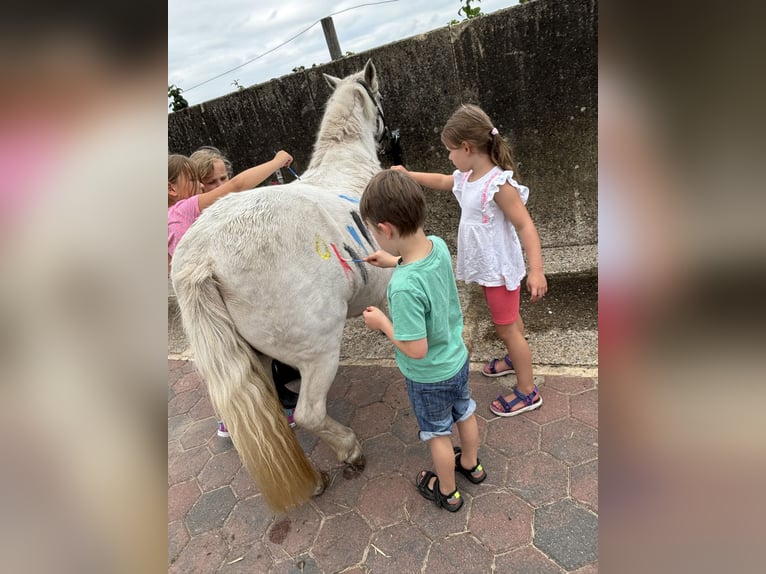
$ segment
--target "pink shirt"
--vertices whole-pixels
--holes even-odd
[[[196,195],[191,197],[177,202],[174,205],[168,208],[168,253],[172,257],[179,241],[184,234],[199,216],[200,212],[198,198]]]

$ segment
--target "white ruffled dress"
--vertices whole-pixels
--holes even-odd
[[[517,190],[524,204],[528,201],[529,189],[514,180],[512,171],[495,167],[479,179],[472,182],[467,181],[472,172],[454,171],[453,193],[462,209],[458,233],[456,278],[467,283],[473,282],[488,287],[504,286],[509,290],[516,290],[526,273],[525,263],[520,242],[514,227],[493,199],[501,184],[509,183]]]

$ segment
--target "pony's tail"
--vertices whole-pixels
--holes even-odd
[[[257,484],[269,506],[279,512],[301,505],[320,489],[322,479],[307,458],[285,416],[274,387],[255,353],[250,346],[239,334],[225,305],[209,264],[205,262],[200,264],[187,264],[173,269],[173,281],[185,331],[194,354],[196,366],[207,385],[213,407],[224,422],[244,465]]]

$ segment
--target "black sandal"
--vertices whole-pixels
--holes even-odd
[[[424,498],[434,501],[436,505],[451,512],[456,512],[463,506],[463,500],[460,493],[457,488],[452,492],[446,495],[442,494],[439,487],[439,478],[431,471],[421,471],[422,476],[418,475],[416,479],[416,485],[419,491]],[[435,478],[433,489],[429,488],[428,484],[431,478]],[[449,500],[454,499],[458,500],[458,504],[450,504]]]
[[[425,473],[421,478],[420,473],[416,479],[416,485],[419,491],[423,497],[429,500],[434,501],[435,497],[434,491],[427,486],[431,478],[437,476],[431,471],[420,471]]]
[[[468,480],[474,484],[478,484],[482,482],[487,478],[487,474],[484,470],[479,459],[477,457],[477,464],[471,469],[467,469],[462,466],[461,459],[462,450],[461,447],[453,447],[453,451],[455,454],[455,469],[468,479]],[[481,471],[482,475],[478,478],[474,476],[474,473],[478,472]]]

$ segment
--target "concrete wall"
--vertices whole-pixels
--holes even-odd
[[[512,145],[521,181],[532,189],[528,206],[545,247],[595,245],[597,234],[597,0],[535,0],[453,26],[449,26],[273,80],[169,115],[168,152],[189,154],[202,145],[216,145],[232,160],[236,172],[271,158],[275,149],[284,148],[294,155],[298,174],[308,165],[325,102],[331,93],[322,76],[322,72],[341,77],[360,69],[370,57],[379,73],[388,128],[400,130],[405,165],[411,170],[450,173],[454,170],[438,137],[444,122],[461,102],[481,105]],[[428,192],[430,214],[426,231],[440,235],[454,248],[459,210],[451,194]],[[380,157],[385,168],[391,161]]]

